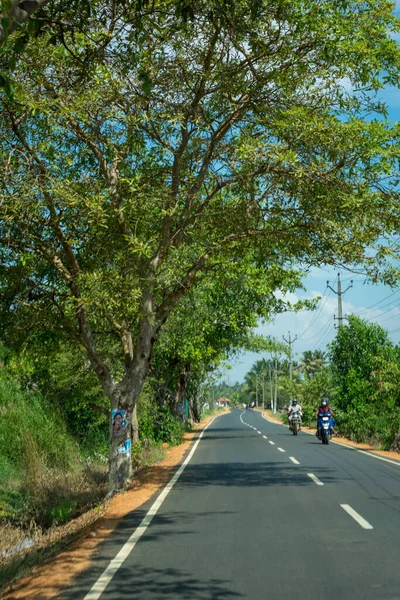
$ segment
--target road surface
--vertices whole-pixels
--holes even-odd
[[[161,495],[131,514],[101,548],[93,566],[79,576],[76,582],[59,597],[65,600],[157,600],[254,599],[283,600],[301,598],[307,600],[400,600],[400,464],[393,464],[354,449],[336,444],[322,445],[315,436],[302,432],[294,438],[286,427],[266,421],[259,412],[236,410],[215,419],[205,432],[184,470]]]

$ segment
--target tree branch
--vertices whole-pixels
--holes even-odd
[[[0,46],[3,44],[9,34],[16,30],[19,26],[26,22],[31,16],[45,5],[50,0],[13,0],[11,7],[8,12],[4,14],[0,14],[0,23],[4,23],[0,27]]]

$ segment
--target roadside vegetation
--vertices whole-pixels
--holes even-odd
[[[79,354],[75,356],[67,346],[60,346],[58,352],[48,352],[38,361],[36,352],[23,352],[19,354],[0,344],[0,588],[30,565],[42,560],[43,546],[47,540],[61,540],[70,535],[70,521],[82,516],[82,527],[100,514],[108,492],[109,448],[108,439],[109,421],[104,394]],[[153,376],[144,387],[138,403],[138,420],[140,428],[140,438],[132,447],[131,456],[133,476],[138,475],[165,457],[167,448],[181,443],[184,433],[191,430],[193,423],[214,411],[208,401],[207,388],[201,389],[190,382],[190,373],[187,374],[187,385],[182,389],[182,378],[178,369],[174,379],[172,364],[167,388],[162,374],[159,380]],[[53,547],[54,542],[46,542]]]
[[[378,98],[382,86],[399,86],[400,48],[395,40],[400,24],[389,0],[375,2],[215,0],[53,0],[30,2],[0,0],[0,515],[5,528],[31,537],[34,531],[56,527],[130,485],[135,473],[163,455],[165,445],[181,443],[183,433],[197,422],[218,396],[214,377],[226,360],[242,348],[270,353],[250,371],[244,385],[227,386],[223,395],[238,403],[253,400],[281,409],[295,392],[306,406],[307,417],[322,392],[330,396],[338,411],[339,427],[360,439],[374,437],[384,446],[392,445],[398,422],[398,352],[380,332],[364,363],[346,356],[345,327],[327,355],[311,353],[291,372],[282,345],[253,335],[255,325],[285,311],[314,307],[311,300],[292,305],[283,299],[299,288],[309,269],[317,265],[358,265],[370,278],[395,286],[399,280],[399,124],[386,121],[386,108]]]
[[[274,399],[276,395],[276,410],[287,423],[286,409],[289,405],[292,397],[296,397],[304,409],[303,422],[309,426],[316,426],[315,410],[323,396],[327,397],[330,405],[334,410],[337,425],[336,429],[341,435],[357,442],[367,442],[381,449],[400,451],[400,347],[393,344],[384,328],[355,316],[350,316],[347,323],[339,329],[335,340],[331,343],[326,352],[306,350],[298,361],[294,361],[292,379],[290,378],[289,364],[282,345],[278,344],[271,358],[258,360],[246,375],[244,384],[227,385],[222,383],[219,391],[231,398],[239,405],[254,401],[257,405],[274,410]]]

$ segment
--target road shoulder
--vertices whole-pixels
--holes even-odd
[[[122,519],[128,514],[141,506],[166,485],[176,470],[183,461],[200,434],[213,418],[229,411],[226,409],[215,415],[208,417],[195,427],[193,432],[184,434],[184,440],[182,444],[168,449],[166,458],[150,467],[148,471],[135,479],[131,489],[112,498],[105,506],[102,516],[96,521],[86,528],[68,545],[68,549],[40,565],[29,575],[17,580],[0,595],[1,600],[13,600],[30,598],[28,600],[46,600],[57,597],[78,575],[89,567],[100,545],[116,528]]]
[[[396,452],[390,451],[379,450],[368,444],[358,443],[340,436],[335,436],[332,442],[341,444],[358,449],[383,458],[396,461],[400,464],[400,454]],[[265,419],[285,427],[288,427],[280,419],[269,410],[255,409],[263,415]],[[302,429],[309,433],[315,434],[315,429],[303,426]]]

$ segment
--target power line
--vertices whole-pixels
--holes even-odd
[[[396,306],[392,306],[385,311],[381,313],[377,316],[366,320],[370,321],[375,320],[379,320],[381,316],[382,316],[390,312],[394,309],[399,307],[400,305],[394,305]]]
[[[397,290],[381,300],[370,306],[360,311],[353,313],[356,316],[368,311],[369,310],[377,306],[383,302],[384,302],[389,298],[390,298],[394,295],[400,292],[400,289]],[[398,300],[397,299],[392,302],[391,303],[395,302]]]
[[[331,313],[331,314],[326,322],[323,326],[317,333],[312,336],[308,338],[304,338],[303,341],[309,341],[314,339],[320,335],[323,330],[325,330],[328,325],[329,325],[330,321],[331,318],[334,317],[334,313]]]
[[[334,334],[336,330],[334,326],[331,326],[327,331],[323,337],[314,345],[313,350],[318,346],[322,347],[327,344],[328,340],[332,334]]]
[[[311,326],[315,323],[317,318],[322,311],[331,293],[330,289],[327,295],[323,304],[321,304],[324,296],[327,289],[327,287],[326,286],[323,295],[319,303],[320,305],[318,310],[314,314],[311,319],[309,323],[300,335],[298,339],[302,339],[302,337]]]
[[[384,322],[388,320],[393,318],[393,316],[395,317],[400,316],[399,313],[394,314],[396,315],[392,315],[382,320],[382,322]],[[397,306],[393,307],[389,310],[391,311],[399,307]],[[375,317],[375,320],[380,320],[380,315],[379,317]],[[374,322],[374,320],[372,319],[368,320],[371,322]],[[385,311],[388,312],[390,311]],[[381,313],[384,314],[386,313]]]
[[[316,343],[314,344],[313,349],[314,350],[321,342],[325,337],[328,331],[330,331],[333,327],[331,319],[334,315],[332,314],[327,322],[321,331],[322,331],[322,333]]]

